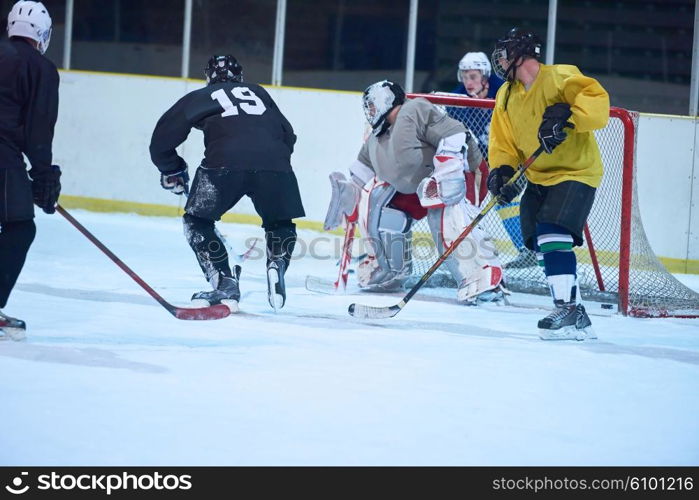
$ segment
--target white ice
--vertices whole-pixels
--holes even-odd
[[[507,307],[469,308],[447,303],[413,300],[392,320],[359,321],[346,314],[349,303],[394,304],[397,297],[315,295],[302,287],[307,273],[334,279],[336,259],[327,257],[336,238],[301,230],[302,247],[315,240],[314,253],[294,261],[288,275],[288,305],[277,315],[267,305],[262,258],[253,258],[243,265],[241,314],[217,321],[200,322],[175,320],[61,216],[37,216],[38,234],[22,274],[5,312],[28,321],[27,342],[0,341],[0,465],[699,465],[699,320],[669,319],[646,320],[611,316],[592,316],[598,342],[543,342],[537,338],[536,321],[546,314],[544,310]],[[167,300],[184,306],[192,292],[207,288],[177,219],[93,213],[75,210],[73,214]],[[233,247],[242,252],[246,239],[262,235],[262,229],[248,225],[219,225]],[[699,289],[697,276],[682,276],[691,287]]]

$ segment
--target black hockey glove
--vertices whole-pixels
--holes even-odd
[[[34,169],[29,170],[29,174],[32,179],[32,193],[34,203],[46,213],[52,215],[55,211],[55,207],[59,197],[61,189],[60,179],[61,173],[60,167],[52,164],[49,168],[38,171]]]
[[[574,128],[574,124],[568,121],[572,114],[569,103],[556,103],[546,108],[538,133],[539,141],[547,153],[551,154],[553,150],[565,140],[566,134],[563,129],[567,127]]]
[[[506,185],[509,180],[514,176],[515,170],[512,166],[506,165],[501,165],[500,167],[490,170],[487,181],[488,188],[492,195],[497,198],[498,204],[503,205],[509,203],[518,196],[522,189],[523,183],[518,181],[510,185]]]
[[[170,191],[177,195],[188,194],[188,188],[189,176],[187,170],[187,166],[185,165],[184,169],[161,173],[161,186],[165,189]]]

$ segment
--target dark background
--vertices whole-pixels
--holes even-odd
[[[610,93],[614,105],[645,112],[688,114],[695,0],[560,0],[558,7],[557,42],[554,62],[574,64],[587,74],[598,78]],[[404,83],[405,73],[409,0],[287,0],[283,85],[292,86],[359,91],[378,79],[391,78]],[[75,0],[71,69],[170,76],[181,76],[183,0]],[[495,40],[515,25],[535,30],[545,42],[549,0],[422,0],[419,5],[414,91],[451,91],[456,85],[456,65],[466,51],[482,51],[491,54]],[[232,53],[242,62],[247,80],[270,84],[277,0],[194,0],[189,77],[201,79],[204,62],[214,53]],[[65,0],[44,0],[54,22],[54,33],[47,55],[62,68],[65,12]],[[7,13],[15,1],[1,0],[2,13],[0,28],[4,31]]]

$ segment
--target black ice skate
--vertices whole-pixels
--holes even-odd
[[[268,300],[271,306],[276,312],[284,306],[286,297],[285,288],[284,276],[286,268],[285,261],[281,258],[268,260],[267,267]]]
[[[508,269],[519,269],[538,266],[538,263],[536,253],[532,251],[527,248],[522,248],[518,253],[517,257],[503,265],[503,268]]]
[[[200,307],[219,304],[225,305],[234,313],[239,311],[239,302],[240,298],[239,279],[241,271],[241,266],[235,266],[233,270],[233,276],[226,276],[219,274],[211,280],[213,285],[216,285],[214,290],[198,292],[192,295],[192,303]]]
[[[596,335],[591,327],[591,322],[582,304],[566,303],[557,300],[555,302],[556,309],[550,314],[538,322],[539,334],[540,338],[544,340],[576,340],[580,341],[588,339],[597,339]]]
[[[6,340],[21,341],[26,339],[26,326],[25,322],[16,318],[9,317],[0,311],[0,340]]]

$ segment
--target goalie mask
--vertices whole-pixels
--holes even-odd
[[[393,108],[404,103],[406,98],[405,93],[399,84],[386,80],[384,80],[373,84],[364,91],[363,98],[363,105],[366,118],[369,123],[372,127],[374,135],[378,137],[388,129],[389,125],[386,118]]]
[[[215,55],[210,58],[204,71],[207,83],[207,85],[228,81],[237,82],[243,82],[243,71],[242,67],[233,55],[217,56]]]
[[[12,8],[8,15],[7,24],[7,29],[8,37],[24,37],[37,41],[37,48],[43,55],[48,48],[52,31],[52,21],[45,6],[41,2],[29,1],[18,1]]]
[[[458,64],[457,81],[462,82],[461,71],[476,70],[480,71],[484,78],[489,78],[491,74],[491,64],[484,52],[470,52],[465,54]]]
[[[505,80],[511,81],[515,80],[516,69],[520,66],[523,60],[527,58],[534,58],[539,60],[541,56],[541,41],[535,33],[516,27],[511,29],[505,37],[498,39],[492,57],[492,65],[495,72],[499,77]]]

